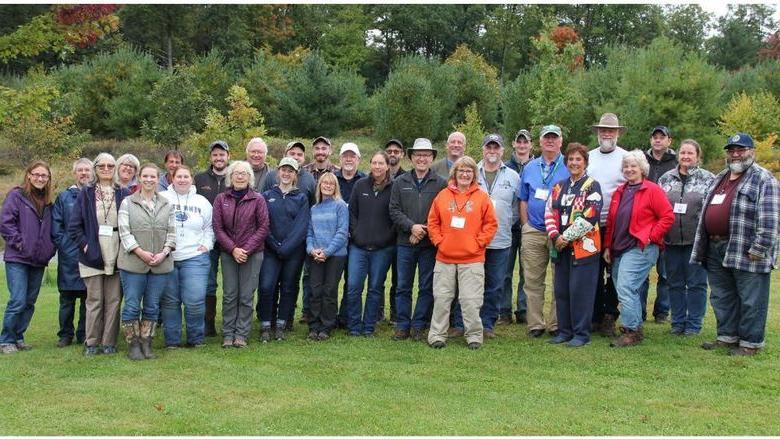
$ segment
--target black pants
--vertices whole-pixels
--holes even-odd
[[[338,286],[347,258],[343,256],[331,256],[323,263],[313,261],[312,257],[308,256],[310,266],[309,279],[311,284],[310,307],[309,311],[310,315],[309,326],[310,331],[323,332],[329,333],[335,328],[338,310]]]
[[[619,316],[617,292],[614,285],[611,270],[611,265],[606,263],[602,255],[599,259],[599,273],[597,283],[592,320],[595,323],[601,323],[605,314],[612,315],[616,320]],[[601,227],[602,249],[604,249],[604,238],[607,233],[606,227]]]
[[[86,308],[85,304],[87,291],[60,291],[59,310],[59,324],[60,328],[57,334],[60,339],[66,338],[73,339],[75,337],[78,343],[83,343],[85,336],[85,324]],[[79,312],[79,316],[76,330],[74,332],[74,322],[76,302],[80,298]]]

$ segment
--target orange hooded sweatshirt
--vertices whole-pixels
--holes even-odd
[[[448,187],[439,192],[433,201],[428,217],[428,234],[431,241],[437,248],[436,260],[445,263],[458,264],[485,262],[485,250],[497,231],[497,220],[492,202],[488,194],[480,189],[476,183],[472,184],[466,192],[459,192],[456,185],[450,180]]]

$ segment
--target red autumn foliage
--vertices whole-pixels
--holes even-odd
[[[99,5],[71,5],[58,8],[56,14],[57,22],[63,25],[75,25],[98,20],[113,13],[116,9],[116,5],[106,4]]]
[[[558,26],[552,31],[550,36],[551,40],[555,43],[559,51],[563,49],[567,45],[572,44],[577,42],[579,38],[576,32],[572,27],[566,26]]]
[[[770,35],[765,42],[764,47],[758,50],[758,55],[759,59],[763,60],[768,59],[780,59],[780,31],[776,31],[776,32]]]

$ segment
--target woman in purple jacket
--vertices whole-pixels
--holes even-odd
[[[0,335],[0,350],[5,354],[15,353],[19,350],[28,350],[32,347],[24,342],[24,334],[32,318],[36,301],[39,293],[45,267],[56,252],[51,237],[52,209],[51,173],[48,165],[42,161],[34,161],[26,168],[23,183],[10,191],[4,202],[0,219],[0,232],[6,244],[4,256],[9,299],[4,315],[2,331]]]
[[[225,179],[228,190],[216,196],[213,207],[212,222],[216,239],[220,246],[223,278],[223,348],[231,347],[242,348],[246,347],[252,321],[254,293],[258,286],[258,278],[263,259],[264,242],[269,230],[269,221],[266,203],[262,195],[251,189],[254,185],[254,174],[248,162],[236,161],[227,168]]]

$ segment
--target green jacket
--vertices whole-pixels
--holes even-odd
[[[149,266],[133,253],[134,249],[139,248],[156,254],[163,251],[166,246],[172,251],[175,247],[175,239],[176,233],[172,206],[167,199],[159,194],[155,195],[155,202],[154,211],[150,211],[142,202],[140,190],[124,199],[118,212],[118,225],[122,248],[119,253],[117,264],[120,269],[134,273],[146,273],[151,272],[157,274],[170,273],[173,269],[173,260],[170,255],[161,263],[156,266]]]

